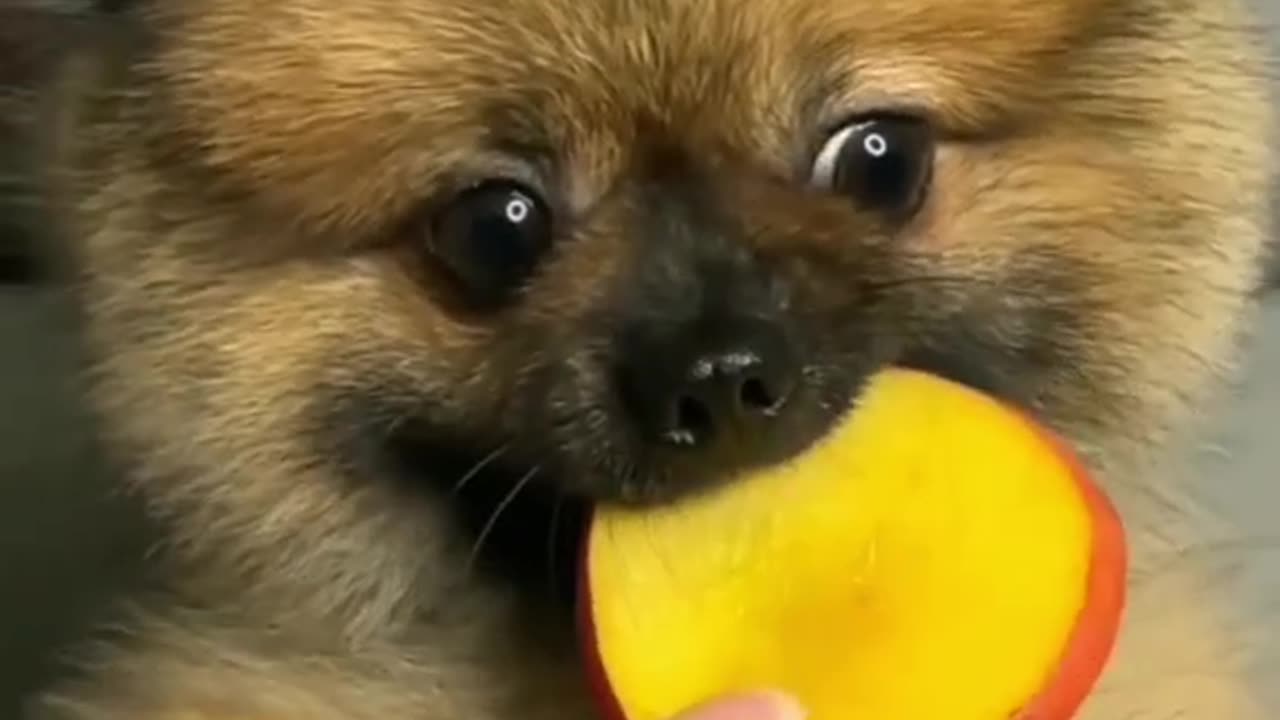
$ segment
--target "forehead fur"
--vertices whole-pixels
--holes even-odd
[[[1116,0],[991,0],[977,4],[944,0],[598,0],[586,2],[395,0],[337,3],[320,0],[203,0],[156,5],[154,26],[160,29],[158,55],[151,68],[172,91],[164,95],[172,123],[211,165],[293,206],[328,198],[329,205],[305,210],[350,223],[395,212],[406,197],[427,193],[447,169],[480,172],[504,149],[516,148],[571,167],[582,194],[606,182],[622,162],[638,128],[674,128],[682,142],[712,151],[741,151],[769,172],[788,173],[826,127],[861,109],[920,108],[957,132],[980,132],[1046,105],[1055,63],[1068,69],[1072,49],[1100,24],[1124,22]]]

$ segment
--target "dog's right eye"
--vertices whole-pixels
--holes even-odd
[[[932,128],[924,120],[900,116],[873,116],[862,118],[839,129],[826,142],[815,159],[811,179],[815,186],[846,195],[865,209],[881,212],[900,220],[907,218],[919,208],[929,190],[934,159],[934,140]]]
[[[483,182],[464,191],[440,208],[431,225],[427,247],[429,252],[457,282],[470,304],[483,307],[499,305],[523,284],[534,271],[539,260],[552,244],[551,214],[542,200],[530,189],[514,181],[496,180]]]

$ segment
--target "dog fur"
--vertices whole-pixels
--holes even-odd
[[[78,678],[37,701],[33,716],[85,720],[172,718],[530,720],[590,716],[570,635],[552,607],[500,573],[475,569],[473,536],[446,495],[408,487],[379,444],[407,427],[487,447],[508,443],[533,467],[552,456],[563,491],[611,499],[610,416],[599,357],[612,351],[599,328],[631,317],[637,269],[664,250],[662,232],[640,232],[638,219],[682,203],[653,187],[704,192],[712,224],[795,290],[801,332],[836,337],[820,369],[840,399],[865,371],[914,349],[978,364],[991,389],[1037,413],[1085,451],[1126,516],[1135,547],[1135,602],[1115,666],[1085,712],[1086,718],[1266,718],[1238,658],[1243,631],[1184,548],[1199,536],[1168,526],[1169,506],[1189,502],[1178,484],[1148,480],[1161,450],[1178,443],[1235,359],[1262,272],[1271,127],[1260,44],[1234,0],[866,0],[625,0],[467,3],[456,0],[140,1],[68,63],[49,104],[47,184],[96,359],[94,400],[137,489],[168,528],[169,592],[140,600]],[[515,172],[542,186],[568,228],[513,306],[495,315],[468,315],[445,300],[405,228],[467,178]],[[880,109],[927,114],[941,138],[931,193],[919,217],[894,229],[803,182],[826,123]]]

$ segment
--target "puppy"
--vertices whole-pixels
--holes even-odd
[[[77,282],[104,433],[167,534],[168,593],[138,600],[107,643],[87,655],[84,674],[35,702],[32,716],[86,720],[181,718],[528,720],[590,717],[565,611],[582,508],[591,503],[667,504],[804,451],[851,405],[869,375],[890,363],[918,367],[969,383],[1027,408],[1073,440],[1096,467],[1127,517],[1143,578],[1120,655],[1085,717],[1270,718],[1242,666],[1230,606],[1205,602],[1195,563],[1158,573],[1163,551],[1198,541],[1163,524],[1181,488],[1149,483],[1145,469],[1181,433],[1233,359],[1261,270],[1270,128],[1259,47],[1236,0],[746,0],[368,0],[342,3],[325,0],[141,0],[66,68],[47,123],[49,197]]]

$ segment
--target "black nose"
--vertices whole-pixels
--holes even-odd
[[[673,449],[728,452],[749,455],[769,442],[770,435],[784,425],[794,404],[801,369],[797,354],[783,329],[770,321],[754,319],[708,324],[658,340],[631,347],[630,356],[624,359],[620,390],[638,424],[650,441]]]

